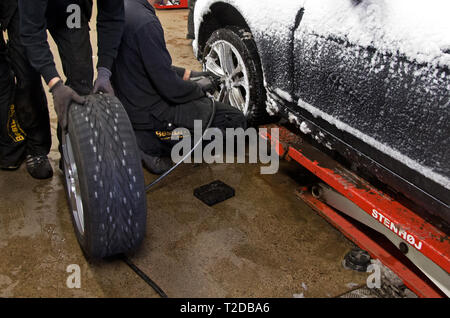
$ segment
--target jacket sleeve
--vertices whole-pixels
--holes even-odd
[[[154,22],[150,22],[139,29],[135,36],[139,51],[148,77],[161,97],[173,105],[182,104],[206,96],[198,85],[189,81],[185,81],[177,75],[177,71],[172,66],[172,59],[165,45],[163,29],[160,24]]]
[[[111,71],[114,60],[117,56],[118,48],[119,48],[123,32],[124,24],[124,0],[97,0],[98,12],[97,20],[98,42],[98,63],[97,67],[105,67]]]
[[[0,29],[2,30],[6,30],[12,17],[13,17],[16,12],[18,6],[17,1],[18,0],[12,1],[14,0],[1,0],[0,3]]]
[[[47,39],[46,12],[48,0],[19,0],[19,9],[21,17],[20,20],[21,40],[26,49],[30,63],[44,78],[47,84],[53,77],[59,77]]]
[[[180,78],[183,78],[185,73],[185,68],[177,67],[179,66],[173,66],[172,64],[172,67],[173,69]]]

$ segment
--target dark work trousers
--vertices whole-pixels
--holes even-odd
[[[158,119],[161,127],[167,127],[166,131],[152,130],[134,130],[139,148],[147,154],[153,156],[160,156],[158,157],[170,156],[171,150],[173,146],[178,141],[173,141],[169,138],[164,138],[167,134],[164,132],[179,128],[187,128],[192,134],[194,130],[194,120],[202,120],[202,126],[204,130],[211,115],[212,103],[208,98],[203,98],[196,101],[183,105],[168,107],[167,111],[162,114]],[[225,103],[216,102],[216,112],[210,128],[217,128],[221,130],[224,135],[226,128],[246,128],[246,119],[241,111]],[[197,140],[192,140],[193,147]]]
[[[92,50],[89,33],[88,17],[84,16],[81,20],[81,28],[69,29],[66,25],[56,28],[48,29],[57,45],[63,68],[64,73],[67,79],[65,84],[70,87],[80,95],[89,95],[93,88],[93,69]],[[59,124],[57,130],[57,135],[59,142],[58,149],[62,155],[62,148],[61,144],[62,138],[62,132]]]
[[[23,160],[23,153],[19,150],[24,148],[24,140],[25,136],[18,125],[17,116],[15,112],[13,103],[14,89],[14,78],[7,54],[6,46],[2,35],[0,38],[0,168],[6,168],[16,166]]]
[[[81,27],[71,29],[64,25],[63,26],[49,29],[49,31],[57,46],[61,60],[64,73],[67,79],[65,84],[81,95],[89,95],[93,88],[93,69],[92,50],[89,33],[89,27],[87,18],[83,18],[81,21]]]
[[[17,9],[7,26],[8,38],[8,44],[5,48],[3,35],[1,39],[1,72],[0,79],[2,96],[9,96],[9,100],[2,98],[0,105],[1,134],[0,139],[0,167],[6,167],[19,165],[27,155],[48,155],[51,145],[51,132],[47,102],[40,75],[30,64],[27,57],[25,47],[21,44],[19,30],[19,14]],[[12,69],[16,84],[8,85],[14,77],[10,77]],[[6,85],[8,89],[2,89]]]

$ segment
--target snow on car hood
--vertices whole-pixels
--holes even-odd
[[[450,9],[450,1],[446,0],[298,0],[287,0],[277,3],[271,0],[197,0],[194,17],[197,39],[199,26],[203,16],[208,12],[211,5],[216,2],[223,2],[231,4],[243,15],[255,36],[263,34],[271,36],[275,35],[283,37],[289,36],[288,32],[294,23],[296,13],[301,7],[305,7],[305,13],[300,26],[300,30],[326,36],[333,35],[347,39],[350,43],[365,46],[373,46],[382,52],[394,54],[398,52],[417,62],[443,66],[450,66],[450,54],[445,53],[450,51],[450,20],[448,16]]]

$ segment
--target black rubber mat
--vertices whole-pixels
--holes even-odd
[[[234,196],[236,191],[231,187],[219,180],[213,182],[195,189],[194,190],[194,196],[209,206],[212,206],[216,204],[224,201]]]

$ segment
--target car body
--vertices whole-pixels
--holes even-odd
[[[192,14],[194,35],[193,46],[195,55],[203,61],[206,68],[205,51],[208,41],[218,29],[238,27],[246,31],[255,43],[258,52],[252,58],[260,60],[265,96],[265,108],[270,114],[279,114],[296,124],[301,132],[317,143],[326,151],[338,154],[356,170],[389,187],[396,194],[407,197],[419,211],[424,211],[450,223],[450,53],[450,20],[446,18],[450,5],[444,0],[433,0],[426,3],[416,0],[304,0],[289,0],[278,3],[267,0],[197,0]]]

